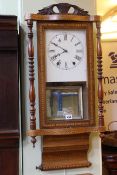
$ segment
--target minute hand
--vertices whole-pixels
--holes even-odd
[[[55,45],[56,47],[60,48],[65,52],[69,52],[67,50],[55,43],[51,42],[51,44]]]

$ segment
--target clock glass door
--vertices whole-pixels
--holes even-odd
[[[83,85],[85,84],[86,86],[87,79],[87,64],[86,33],[86,29],[70,29],[68,28],[64,29],[60,29],[56,28],[58,29],[46,29],[45,32],[45,37],[46,43],[45,47],[46,53],[45,60],[46,58],[46,106],[47,116],[48,120],[81,120],[86,119],[86,111],[83,112],[83,109],[87,101],[87,97],[85,97],[85,104],[83,104],[83,96],[84,90],[86,93],[86,87],[84,89]]]
[[[93,43],[92,32],[92,24],[82,22],[82,23],[73,23],[67,24],[61,23],[39,23],[39,34],[38,38],[39,38],[39,65],[40,81],[39,79],[41,89],[40,90],[40,101],[41,101],[40,105],[42,120],[44,127],[53,126],[53,127],[57,126],[72,126],[70,125],[88,126],[90,121],[93,123],[94,111],[91,104],[94,99],[94,74],[93,69],[94,65],[93,58],[93,52],[92,47]],[[64,124],[60,121],[64,120]]]

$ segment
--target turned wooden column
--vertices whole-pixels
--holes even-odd
[[[97,33],[97,69],[98,73],[97,71],[98,77],[98,109],[99,123],[99,127],[103,127],[104,126],[104,122],[103,109],[103,93],[102,78],[102,53],[101,42],[101,38],[100,25],[100,21],[98,21],[97,23],[96,21]]]
[[[34,72],[34,53],[33,38],[33,31],[32,33],[33,24],[32,20],[27,20],[28,30],[29,28],[28,35],[28,40],[29,38],[28,47],[28,52],[29,68],[29,77],[30,85],[29,92],[30,108],[30,128],[31,130],[35,130],[36,128],[36,124],[35,109],[35,94],[34,79],[35,81]],[[31,142],[33,143],[33,147],[35,145],[36,141],[35,137],[32,137]]]

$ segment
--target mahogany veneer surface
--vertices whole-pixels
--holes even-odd
[[[3,175],[18,175],[19,173],[19,127],[18,108],[19,104],[18,99],[19,99],[18,94],[18,42],[17,21],[17,17],[15,16],[2,16],[1,14],[0,19],[0,174]]]

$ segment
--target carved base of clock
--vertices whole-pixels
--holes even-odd
[[[89,133],[81,134],[68,136],[66,135],[60,136],[44,136],[43,139],[43,147],[42,160],[42,164],[39,168],[44,171],[49,170],[60,169],[85,167],[89,167],[91,164],[87,159],[87,154],[89,146]]]

